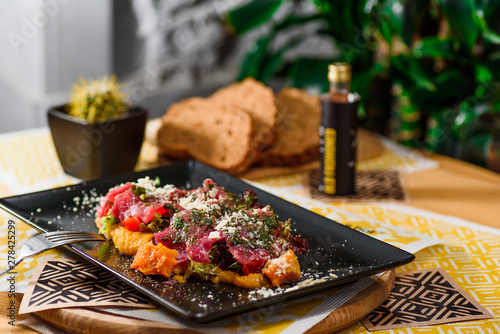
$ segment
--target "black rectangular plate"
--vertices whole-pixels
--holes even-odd
[[[414,255],[351,229],[331,220],[263,191],[227,174],[195,161],[185,161],[171,164],[151,170],[124,174],[64,187],[0,199],[0,207],[43,232],[60,230],[97,231],[94,221],[97,203],[88,203],[91,199],[104,194],[115,185],[147,176],[152,178],[159,177],[162,185],[169,184],[188,189],[199,187],[205,179],[210,178],[230,191],[240,195],[247,189],[253,189],[257,195],[261,204],[270,205],[282,220],[291,219],[293,232],[308,240],[310,247],[308,254],[298,256],[303,274],[301,280],[313,278],[321,282],[304,286],[267,296],[254,297],[249,290],[226,284],[219,284],[193,279],[186,283],[173,285],[165,284],[166,279],[158,276],[146,276],[130,268],[131,258],[119,253],[111,242],[88,242],[73,244],[70,249],[82,257],[109,271],[117,277],[128,283],[179,315],[198,322],[207,322],[275,303],[309,294],[357,280],[362,277],[391,269],[413,261]]]

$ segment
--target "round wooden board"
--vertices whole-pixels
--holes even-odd
[[[111,332],[127,334],[134,334],[138,332],[144,332],[149,334],[156,333],[200,333],[189,329],[175,327],[157,322],[141,320],[103,313],[88,309],[76,308],[65,308],[35,312],[34,314],[51,324],[70,333],[79,333],[108,334]],[[334,332],[347,327],[362,319],[385,300],[389,295],[394,284],[395,274],[393,270],[384,273],[373,283],[356,295],[343,305],[330,313],[327,317],[307,331],[308,334],[317,334]]]

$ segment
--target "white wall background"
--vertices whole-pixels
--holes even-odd
[[[111,31],[111,0],[25,0],[21,1],[11,0],[1,0],[0,8],[0,132],[3,132],[46,125],[45,112],[49,105],[61,103],[67,100],[71,84],[77,80],[79,76],[90,77],[98,77],[110,73],[112,56]]]

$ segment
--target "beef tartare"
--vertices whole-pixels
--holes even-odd
[[[306,253],[308,246],[306,240],[292,234],[289,221],[280,221],[277,215],[271,207],[260,205],[254,192],[248,189],[241,198],[208,179],[198,188],[191,190],[184,190],[171,185],[159,187],[159,181],[147,177],[114,187],[103,197],[97,211],[96,224],[100,232],[113,242],[121,253],[135,257],[131,267],[147,275],[159,275],[169,278],[171,282],[184,282],[191,276],[196,276],[202,279],[227,283],[246,288],[256,288],[278,286],[299,280],[301,273],[296,254]]]

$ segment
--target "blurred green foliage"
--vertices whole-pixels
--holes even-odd
[[[276,77],[285,77],[288,85],[324,93],[328,90],[327,65],[333,61],[344,61],[350,63],[353,69],[352,89],[364,97],[359,116],[365,126],[379,132],[392,135],[405,144],[453,156],[485,166],[491,165],[491,160],[500,162],[500,89],[500,0],[299,0],[254,0],[228,13],[226,22],[236,34],[244,34],[267,25],[266,32],[251,46],[242,62],[238,80],[250,75],[264,82]],[[328,37],[340,55],[334,59],[299,57],[291,59],[285,54],[308,38],[309,34],[297,34],[276,46],[280,36],[293,29],[304,29],[313,22],[317,23],[314,34]],[[278,15],[283,6],[289,2],[309,2],[316,8],[313,13],[304,15],[293,12],[287,15]],[[389,118],[393,126],[388,128]]]

